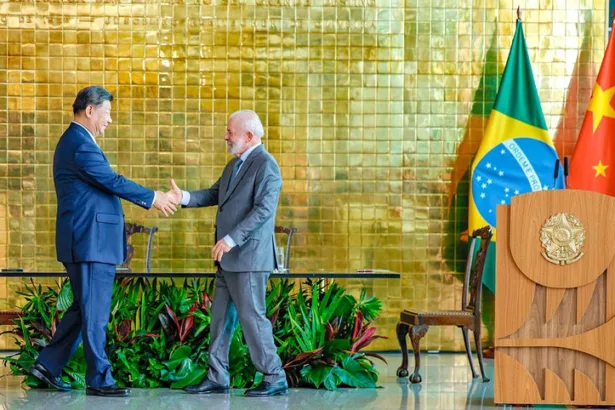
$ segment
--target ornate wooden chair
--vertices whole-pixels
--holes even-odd
[[[275,233],[287,234],[285,251],[284,266],[283,266],[289,273],[290,269],[290,261],[292,242],[292,238],[294,234],[297,230],[296,228],[288,228],[281,226],[275,226]]]
[[[419,383],[423,380],[420,375],[420,340],[427,332],[430,326],[457,326],[462,330],[466,351],[473,377],[478,378],[473,362],[468,330],[473,332],[482,377],[484,382],[490,381],[485,375],[482,352],[481,333],[481,293],[483,273],[488,248],[490,244],[492,233],[489,226],[476,230],[472,233],[464,278],[462,301],[460,310],[425,312],[416,312],[409,310],[402,311],[400,315],[400,321],[397,326],[397,336],[402,352],[402,363],[397,372],[397,377],[408,377],[408,353],[406,337],[409,333],[412,344],[415,360],[415,369],[410,378],[411,383]],[[480,238],[480,245],[475,249]]]
[[[154,235],[159,229],[155,226],[150,228],[137,224],[125,222],[125,229],[128,241],[127,248],[127,255],[125,261],[118,268],[118,270],[131,271],[130,264],[134,254],[134,247],[130,243],[130,237],[134,234],[139,233],[148,234],[148,240],[145,258],[145,269],[146,273],[150,273],[151,267],[151,251]]]

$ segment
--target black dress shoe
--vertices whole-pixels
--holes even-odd
[[[186,386],[182,389],[185,391],[192,394],[204,394],[225,393],[229,393],[229,387],[221,385],[210,380],[205,378],[202,382],[196,385],[192,385]]]
[[[47,368],[37,361],[31,368],[30,373],[37,378],[51,387],[56,389],[60,391],[71,391],[72,389],[70,384],[63,381],[61,377],[54,376]]]
[[[114,384],[110,386],[100,387],[96,387],[86,386],[86,395],[100,396],[109,397],[125,397],[130,394],[130,390],[127,388],[122,388]]]
[[[286,382],[270,383],[271,382],[262,381],[260,385],[254,388],[246,390],[245,395],[251,397],[260,397],[280,395],[286,395],[288,392],[288,386]]]

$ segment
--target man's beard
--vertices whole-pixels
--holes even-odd
[[[235,155],[243,149],[246,145],[247,144],[238,142],[236,143],[227,143],[228,152],[233,155]]]

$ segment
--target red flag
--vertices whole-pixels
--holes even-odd
[[[612,35],[608,43],[602,63],[583,122],[570,164],[569,187],[574,188],[595,191],[615,196],[615,97],[615,45]]]
[[[590,99],[596,77],[596,67],[591,60],[591,56],[593,48],[593,38],[591,34],[591,24],[586,24],[584,35],[580,51],[577,57],[574,70],[570,80],[563,112],[555,132],[554,143],[562,164],[565,156],[569,156],[573,153],[581,128],[586,112],[587,103]],[[591,21],[591,15],[587,15],[587,21]]]

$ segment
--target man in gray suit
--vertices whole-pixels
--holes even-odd
[[[269,274],[276,266],[274,228],[277,204],[282,184],[280,171],[276,161],[264,148],[261,142],[264,132],[260,119],[254,111],[244,110],[233,113],[229,118],[224,138],[229,152],[235,156],[226,166],[220,178],[210,188],[188,192],[180,190],[173,180],[170,195],[187,208],[218,206],[216,218],[216,243],[212,250],[212,255],[218,267],[215,293],[212,309],[208,375],[200,384],[184,387],[188,393],[228,393],[230,384],[228,365],[229,348],[238,319],[241,325],[255,368],[265,376],[260,385],[245,392],[246,396],[268,396],[286,394],[288,387],[285,373],[274,342],[271,323],[266,316],[266,291]]]

